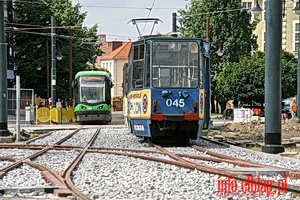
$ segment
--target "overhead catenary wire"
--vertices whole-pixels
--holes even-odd
[[[80,8],[85,7],[94,7],[103,8],[118,9],[122,8],[122,9],[126,8],[127,9],[136,9],[145,10],[145,9],[149,10],[148,16],[150,16],[152,11],[154,10],[173,9],[181,9],[183,8],[169,7],[159,7],[159,8],[154,6],[155,4],[155,0],[153,0],[151,7],[146,7],[124,6],[96,5],[91,5],[80,3],[83,1],[78,0],[77,3],[78,1],[77,5],[80,4]],[[200,13],[196,13],[188,15],[179,15],[178,18],[184,18],[194,16],[206,15],[213,14],[229,12],[232,12],[244,10],[250,10],[250,8],[227,8],[229,9],[222,10],[218,10],[210,12]],[[33,3],[40,4],[44,2],[34,1],[30,1],[30,2],[22,0],[18,0],[18,2],[28,3],[28,4]],[[62,27],[54,27],[59,29],[59,28],[63,29],[64,28],[68,29],[69,27],[73,27],[75,28],[77,26],[64,26]],[[118,36],[116,37],[128,38],[128,36]],[[143,29],[143,34],[146,28],[146,23]],[[28,28],[22,28],[22,30],[31,30]],[[43,29],[47,29],[45,26]],[[10,1],[8,0],[3,0],[6,1]],[[49,3],[50,5],[53,3]]]
[[[150,8],[144,8],[148,10],[149,10],[149,12],[147,17],[148,19],[150,15],[156,0],[153,0],[153,2]],[[144,27],[142,33],[143,34],[145,30],[147,22],[144,24]]]
[[[30,34],[47,36],[51,36],[51,33],[45,33],[29,31],[30,30],[45,30],[53,28],[50,26],[45,26],[29,24],[15,23],[9,22],[4,23],[7,24],[21,26],[26,26],[31,28],[10,27],[7,27],[9,32],[10,31],[16,33],[25,33]],[[60,35],[56,34],[56,37],[65,38],[78,39],[84,39],[81,37],[65,35]],[[54,26],[55,29],[64,29],[75,28],[79,28],[82,26]],[[90,39],[89,37],[88,39]]]
[[[115,6],[111,5],[113,6],[103,5],[91,5],[79,3],[81,2],[78,0],[78,3],[76,3],[81,5],[81,7],[92,7],[105,8],[122,9],[126,8],[127,9],[138,9],[143,10],[147,8],[143,7],[127,6]],[[27,1],[19,0],[17,2],[23,3],[34,4],[45,4],[44,2],[36,1],[29,1],[31,2]],[[154,7],[151,9],[161,9],[159,10],[168,9],[166,10],[175,9],[179,9],[181,8],[175,7],[160,7],[160,8],[158,7],[154,8]],[[1,1],[8,2],[12,0],[10,0],[3,0]],[[49,4],[56,4],[54,3],[46,3]]]
[[[49,26],[36,25],[30,24],[15,23],[11,22],[5,22],[5,24],[17,25],[22,26],[35,27],[37,28],[28,28],[26,29],[51,29],[50,23]],[[69,29],[70,27],[73,28],[79,28],[82,26],[54,26],[54,28],[59,29]],[[20,28],[20,29],[24,29],[25,30],[26,28]]]
[[[31,34],[45,36],[51,36],[51,33],[44,33],[38,32],[24,31],[14,30],[10,30],[14,33],[20,33]],[[80,39],[85,40],[83,39],[88,40],[92,40],[95,38],[86,38],[74,36],[62,35],[57,35],[56,33],[55,37],[61,38],[72,39]]]
[[[215,11],[203,13],[197,13],[189,15],[184,15],[184,17],[198,16],[203,15],[207,15],[221,13],[232,12],[244,10],[251,10],[248,8],[235,8],[237,9],[233,9],[223,10]],[[181,15],[180,15],[181,17],[183,16]]]
[[[39,35],[47,36],[51,36],[51,33],[45,33],[29,31],[27,30],[36,30],[51,29],[51,26],[43,26],[39,25],[27,24],[14,23],[6,22],[6,24],[16,25],[34,27],[32,28],[25,28],[11,27],[12,29],[7,31],[12,31],[16,33],[25,33]],[[111,34],[107,33],[106,35],[111,36],[122,38],[129,38],[132,36],[125,35],[121,35]],[[68,29],[69,27],[74,28],[79,27],[81,26],[55,26],[56,29]],[[95,38],[84,38],[80,37],[72,36],[72,38],[77,38],[87,40],[92,40]],[[70,36],[64,35],[57,35],[57,37],[70,38]],[[9,28],[8,26],[7,28]],[[35,28],[36,27],[38,28]]]

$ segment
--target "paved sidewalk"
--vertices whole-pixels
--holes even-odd
[[[100,127],[98,126],[105,127],[113,126],[116,127],[124,127],[125,125],[124,120],[123,111],[114,111],[116,112],[112,112],[112,122],[111,122],[107,124],[91,124],[83,125],[78,123],[72,122],[66,122],[61,124],[53,123],[52,124],[48,123],[40,123],[36,124],[35,122],[31,124],[32,123],[26,123],[25,121],[21,121],[20,124],[20,132],[24,131],[28,133],[32,132],[37,133],[46,133],[53,130],[75,129],[77,129],[83,126],[87,128],[92,127],[90,128]],[[14,141],[15,136],[17,132],[17,126],[15,121],[9,121],[8,124],[8,130],[13,134],[10,136],[0,136],[0,143],[10,143]]]

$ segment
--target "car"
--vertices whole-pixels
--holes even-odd
[[[288,98],[283,100],[282,101],[282,109],[281,107],[282,113],[286,113],[288,116],[289,119],[291,116],[290,110],[290,106],[292,99],[293,98]]]

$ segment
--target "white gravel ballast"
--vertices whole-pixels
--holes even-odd
[[[241,194],[237,197],[232,193],[228,192],[226,197],[220,195],[220,181],[229,179],[226,177],[220,177],[217,175],[205,173],[198,170],[192,170],[158,162],[151,161],[125,156],[93,152],[85,155],[80,163],[72,173],[72,180],[76,187],[84,194],[94,200],[117,199],[128,199],[132,200],[147,199],[153,200],[164,199],[186,199],[190,200],[223,199],[300,199],[300,197],[293,197],[291,193],[282,193],[278,196],[272,197],[268,194],[261,192],[257,197],[249,196],[255,193]],[[150,150],[155,150],[155,148],[133,135],[125,128],[102,128],[95,141],[92,147],[119,148],[124,148]],[[0,189],[14,185],[20,187],[25,187],[44,186],[45,184],[37,171],[32,168],[27,168],[27,165],[23,165],[19,169],[9,172],[0,179]],[[56,171],[63,171],[79,153],[74,151],[54,150],[50,150],[45,154],[33,160]],[[212,145],[209,150],[223,153],[227,155],[239,158],[246,158],[250,161],[257,162],[261,164],[277,166],[281,167],[285,166],[291,169],[300,169],[300,161],[287,163],[283,161],[274,159],[271,156],[267,159],[259,159],[259,156],[254,156],[246,152],[237,151]],[[96,129],[86,129],[68,140],[62,145],[75,146],[82,146],[86,145]],[[36,144],[51,144],[70,133],[70,131],[58,131],[51,134],[34,142]],[[14,151],[0,149],[1,156],[10,156],[16,158],[23,158],[35,152],[31,150],[25,151],[24,150]],[[201,155],[206,154],[189,147],[171,147],[166,149],[174,153],[181,153]],[[228,163],[208,163],[220,169],[228,167]],[[300,185],[299,179],[293,182],[288,178],[288,183]],[[275,176],[277,177],[265,177],[276,181],[283,177]],[[167,160],[166,155],[155,154],[155,157],[160,157]],[[3,162],[0,166],[5,167],[10,162]],[[210,144],[203,142],[204,148]]]

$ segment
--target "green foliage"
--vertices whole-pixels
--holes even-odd
[[[242,9],[240,0],[229,0],[225,1],[215,0],[189,0],[185,10],[180,10],[181,17],[179,21],[181,25],[179,29],[181,33],[187,36],[205,39],[207,34],[206,27],[206,22],[209,18],[209,40],[211,43],[211,61],[212,65],[211,69],[212,81],[211,85],[212,89],[212,99],[217,98],[217,102],[221,102],[227,97],[218,94],[225,92],[220,90],[216,87],[218,74],[223,71],[226,67],[231,65],[231,63],[239,62],[240,59],[245,56],[250,56],[252,52],[256,51],[258,47],[256,40],[258,38],[253,33],[258,22],[257,20],[252,21],[250,10]],[[221,46],[224,52],[223,57],[218,57],[216,53],[215,53]],[[232,91],[226,91],[225,93],[229,95]]]
[[[231,99],[235,99],[241,101],[245,103],[249,103],[252,101],[258,102],[264,104],[264,91],[265,69],[265,57],[264,53],[260,52],[256,52],[253,56],[246,56],[242,58],[239,62],[228,64],[219,74],[217,79],[217,83],[218,97],[224,101],[227,101]],[[283,51],[282,62],[283,60],[282,69],[282,99],[296,95],[297,61],[293,54]]]
[[[297,70],[298,60],[293,54],[289,52],[283,51],[282,56],[282,97],[283,99],[288,98],[294,96],[296,96],[297,91]]]
[[[243,56],[250,55],[252,51],[256,50],[258,46],[256,41],[257,37],[253,33],[257,24],[257,21],[251,22],[251,15],[250,11],[241,8],[241,1],[239,0],[222,1],[216,0],[189,0],[189,2],[186,10],[180,10],[181,18],[179,19],[181,26],[180,31],[185,35],[192,37],[198,37],[204,39],[206,38],[206,19],[209,19],[209,39],[212,44],[212,52],[216,52],[221,45],[225,54],[220,58],[213,53],[212,55],[213,63],[228,62],[237,62]]]
[[[47,67],[48,65],[50,77],[51,59],[51,16],[55,17],[56,46],[56,50],[63,56],[62,60],[56,62],[56,84],[57,98],[64,99],[68,99],[69,63],[69,36],[70,33],[72,37],[72,78],[78,72],[86,69],[88,59],[94,55],[100,55],[100,53],[94,46],[88,45],[82,45],[83,41],[97,41],[97,25],[91,28],[84,27],[83,23],[87,13],[80,13],[80,5],[73,6],[71,0],[38,0],[34,1],[28,0],[16,1],[14,7],[15,17],[12,22],[12,26],[17,27],[17,31],[13,32],[15,36],[14,44],[15,56],[15,65],[20,75],[22,88],[34,88],[37,95],[43,98],[47,97]],[[37,71],[37,66],[41,66],[41,70]]]

